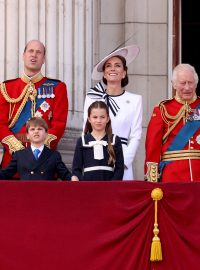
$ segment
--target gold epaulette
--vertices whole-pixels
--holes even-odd
[[[145,176],[145,180],[147,181],[154,182],[158,182],[159,178],[160,178],[160,174],[158,172],[158,163],[154,162],[147,162],[147,172]]]
[[[57,139],[57,136],[56,136],[52,134],[48,134],[46,139],[45,140],[45,144],[49,149],[50,147],[51,140],[52,141],[54,140]]]
[[[14,152],[25,148],[22,143],[18,140],[16,138],[14,135],[10,135],[6,137],[2,140],[2,143],[7,144],[9,148],[10,153],[12,154]]]

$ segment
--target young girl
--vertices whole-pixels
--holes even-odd
[[[122,147],[120,138],[117,136],[112,134],[111,121],[109,115],[109,110],[105,102],[101,101],[95,101],[89,106],[88,111],[88,118],[85,127],[84,131],[84,135],[77,140],[72,167],[72,181],[81,180],[122,180],[124,171],[124,161]]]

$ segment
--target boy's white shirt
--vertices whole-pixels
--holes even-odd
[[[39,149],[40,151],[39,156],[38,154],[38,158],[41,154],[44,148],[44,145],[41,145],[39,148],[32,145],[31,146],[31,147],[33,153],[35,149]]]

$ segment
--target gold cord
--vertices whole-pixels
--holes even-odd
[[[170,115],[167,111],[166,107],[165,106],[162,102],[160,105],[161,113],[162,117],[165,122],[165,123],[169,124],[167,123],[173,123],[171,120],[171,122],[167,120],[167,118],[173,120],[177,121],[176,120],[181,116],[182,116],[183,112],[185,112],[185,106],[182,106],[178,113],[174,116]]]
[[[14,98],[10,98],[6,90],[6,88],[5,83],[1,83],[1,92],[6,101],[10,103],[17,103],[22,100],[26,93],[26,92],[28,85],[25,87],[19,97],[15,99]]]
[[[15,124],[21,113],[28,100],[29,96],[29,92],[27,92],[21,104],[14,117],[12,121],[9,126],[9,128],[12,128]]]
[[[11,113],[11,104],[15,104],[14,105],[22,100],[22,102],[15,115],[12,121],[9,126],[9,128],[12,128],[15,124],[20,115],[28,100],[29,99],[30,99],[32,103],[31,110],[31,114],[32,118],[35,114],[36,106],[36,101],[37,91],[35,88],[34,84],[31,82],[29,82],[24,88],[22,92],[19,97],[15,99],[10,97],[7,92],[6,89],[5,83],[2,83],[1,86],[1,92],[6,101],[10,103],[9,119],[11,119],[11,117],[13,114],[14,108],[13,108]]]
[[[168,129],[164,136],[163,137],[163,142],[165,141],[167,137],[170,133],[180,121],[182,118],[185,124],[186,120],[187,122],[187,118],[189,114],[190,111],[191,113],[191,109],[187,102],[185,102],[185,103],[181,108],[178,113],[174,116],[170,115],[167,111],[167,110],[164,104],[162,103],[160,104],[161,114],[163,121],[168,125]],[[170,121],[167,119],[173,120],[175,121]]]

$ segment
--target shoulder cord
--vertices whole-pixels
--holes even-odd
[[[19,97],[15,99],[14,98],[10,98],[7,92],[6,88],[5,83],[1,83],[1,92],[6,101],[10,103],[17,103],[22,100],[26,93],[26,88],[27,90],[28,85],[25,87]]]
[[[160,104],[161,114],[162,117],[165,123],[168,124],[168,130],[163,137],[163,143],[164,143],[167,137],[170,133],[180,121],[183,117],[184,121],[187,116],[186,114],[190,111],[188,104],[184,104],[179,111],[175,116],[169,115],[164,104]],[[175,120],[173,121],[168,121],[167,118],[170,119]],[[171,123],[171,127],[170,125]]]
[[[162,102],[160,105],[161,113],[161,115],[165,123],[167,123],[167,124],[175,122],[180,116],[181,115],[182,115],[184,111],[184,114],[186,110],[185,105],[182,106],[178,113],[174,116],[173,116],[168,113],[166,108],[164,104]],[[167,118],[173,120],[175,121],[171,121],[171,122],[167,120]]]
[[[32,108],[32,116],[34,116],[35,100],[35,96],[33,93],[33,86],[29,84],[26,85],[23,90],[19,97],[15,99],[9,97],[4,83],[2,83],[1,86],[1,92],[6,101],[10,103],[14,104],[22,100],[22,102],[13,119],[9,126],[9,128],[12,128],[15,124],[20,115],[30,96],[32,103],[32,104],[34,108]],[[29,90],[30,88],[30,92]],[[35,90],[35,87],[34,88]]]

